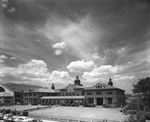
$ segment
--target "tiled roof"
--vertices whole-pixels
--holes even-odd
[[[71,84],[69,84],[69,85],[65,87],[60,89],[61,90],[69,88],[67,87],[69,86],[73,86],[75,90],[76,89],[84,89],[86,87],[83,86]]]
[[[21,84],[12,83],[8,83],[6,84],[2,84],[3,86],[8,88],[16,92],[26,91],[30,89],[43,88],[40,86],[35,85]]]
[[[62,99],[60,100],[67,99],[84,99],[86,97],[82,96],[45,96],[40,99]]]
[[[45,88],[38,88],[34,89],[25,91],[26,93],[29,92],[34,92],[47,93],[59,93],[60,91],[56,89],[56,90]]]
[[[107,84],[102,83],[98,83],[92,87],[88,87],[83,90],[101,90],[99,89],[104,90],[109,89],[107,90],[111,89],[115,89],[122,90],[122,89],[112,86],[111,86]],[[124,91],[124,90],[123,89],[123,91]]]
[[[9,93],[3,93],[5,94],[0,94],[0,97],[12,97],[14,96]]]

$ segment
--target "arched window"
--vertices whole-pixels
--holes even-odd
[[[5,89],[2,87],[0,87],[0,92],[5,92]]]

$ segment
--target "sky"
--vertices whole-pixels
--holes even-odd
[[[131,93],[133,88],[133,84],[136,84],[138,80],[150,76],[150,2],[147,0],[1,0],[0,3],[0,83],[7,83],[9,82],[27,84],[38,85],[50,87],[53,82],[56,88],[61,88],[73,83],[77,75],[84,86],[92,86],[99,82],[108,84],[109,78],[112,78],[114,86],[122,89],[126,91],[126,93]]]

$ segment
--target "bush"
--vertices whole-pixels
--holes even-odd
[[[28,116],[28,112],[27,111],[23,111],[23,116]]]
[[[144,116],[146,120],[150,120],[150,112],[146,112],[144,115]]]
[[[142,115],[138,121],[139,122],[145,122],[146,121],[144,116]]]
[[[11,114],[16,115],[16,111],[15,110],[11,112],[13,113]]]
[[[6,109],[5,112],[5,114],[7,114],[11,113],[11,110],[10,109]]]

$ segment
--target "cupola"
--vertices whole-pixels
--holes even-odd
[[[51,89],[53,89],[54,91],[55,87],[54,84],[52,84]]]
[[[113,86],[113,83],[110,77],[108,84],[108,85]]]
[[[81,85],[81,81],[79,79],[77,75],[76,78],[74,82],[74,85]]]

